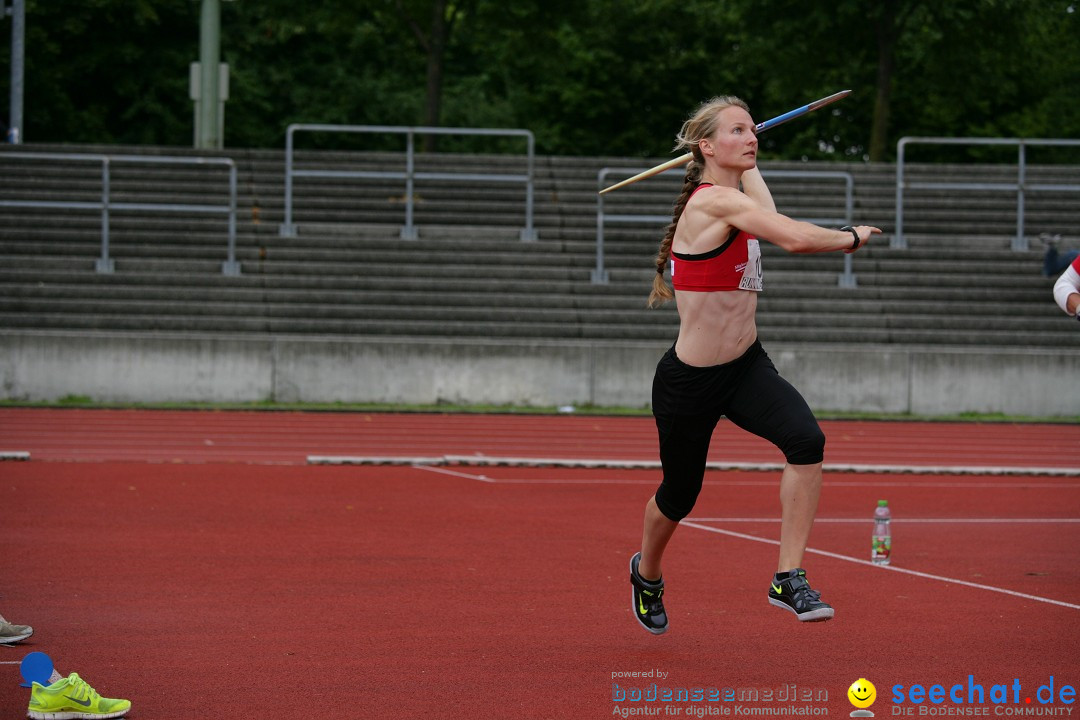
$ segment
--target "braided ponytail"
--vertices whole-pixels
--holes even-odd
[[[722,96],[713,98],[701,105],[685,123],[677,136],[675,150],[692,151],[693,158],[687,167],[683,188],[673,207],[672,222],[668,225],[655,259],[656,273],[653,279],[653,287],[648,299],[648,307],[652,308],[672,299],[675,295],[664,279],[664,270],[670,259],[672,243],[678,222],[693,191],[702,180],[704,169],[704,160],[698,146],[699,141],[710,136],[715,132],[720,112],[728,107],[737,106],[749,111],[745,102],[734,96]]]
[[[653,287],[648,299],[648,307],[653,308],[672,299],[674,295],[670,286],[665,282],[664,271],[670,258],[672,243],[678,222],[693,191],[701,181],[704,166],[695,159],[690,162],[687,167],[682,190],[675,202],[673,207],[672,220],[667,227],[655,259],[656,274],[653,280]]]

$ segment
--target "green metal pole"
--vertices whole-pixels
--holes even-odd
[[[202,0],[201,9],[200,40],[200,99],[199,130],[196,147],[200,149],[220,149],[223,145],[223,138],[219,137],[219,74],[220,52],[220,0]]]

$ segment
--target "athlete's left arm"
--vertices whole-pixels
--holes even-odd
[[[776,206],[770,191],[759,169],[755,167],[743,173],[741,179],[744,193],[756,202],[760,207],[776,212]]]

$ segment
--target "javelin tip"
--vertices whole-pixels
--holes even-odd
[[[848,90],[843,90],[818,100],[812,103],[807,106],[809,110],[814,110],[842,99],[852,92],[849,88]]]

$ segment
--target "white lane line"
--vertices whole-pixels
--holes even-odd
[[[444,464],[441,456],[435,457],[413,456],[330,456],[308,455],[305,461],[309,464],[344,465],[417,465]]]
[[[1020,523],[1043,524],[1080,523],[1080,518],[906,518],[895,519],[891,522],[906,524],[910,523],[949,524],[965,523],[978,524],[1015,524]],[[692,517],[686,519],[693,522],[736,523],[776,523],[782,520],[777,517],[758,518],[744,517]],[[869,518],[815,518],[814,523],[853,523],[870,525],[873,521]]]
[[[640,485],[657,486],[659,481],[655,479],[645,480],[603,479],[506,479],[500,478],[493,481],[504,484],[510,484],[561,485]]]
[[[825,480],[823,487],[868,487],[873,488],[896,487],[927,488],[969,488],[973,489],[992,488],[1051,488],[1063,490],[1080,490],[1080,483],[1043,483],[1003,482],[999,483],[969,482],[888,482],[875,481],[855,482],[838,482]],[[616,478],[600,478],[596,479],[582,478],[494,478],[494,482],[510,484],[557,485],[659,485],[660,477],[653,479],[643,480]],[[777,487],[778,480],[735,481],[705,479],[704,484],[708,486],[749,487]]]
[[[1016,467],[1004,466],[940,465],[825,463],[822,471],[840,473],[930,474],[965,475],[1041,475],[1075,477],[1080,475],[1080,469],[1039,466]],[[445,455],[444,461],[451,464],[547,467],[617,468],[628,469],[657,469],[661,467],[659,460],[619,460],[596,458],[547,458],[503,457],[480,455]],[[705,466],[711,470],[783,471],[784,463],[732,462],[711,461]]]
[[[1010,483],[970,482],[889,482],[867,481],[858,482],[850,481],[825,481],[824,485],[839,487],[919,487],[942,488],[1041,488],[1080,489],[1080,483],[1034,483],[1016,482]]]
[[[417,457],[399,456],[332,456],[310,455],[306,458],[309,464],[339,464],[380,465],[393,464],[462,465],[521,467],[560,467],[626,469],[660,469],[660,460],[626,460],[595,458],[535,458],[510,456],[460,455],[447,454],[440,456]],[[825,463],[823,467],[824,472],[844,473],[979,475],[1012,475],[1080,477],[1080,469],[1038,466],[1022,467],[992,466],[934,466],[891,464],[859,464]],[[783,463],[731,462],[707,462],[707,469],[778,472],[783,470]]]
[[[973,588],[995,592],[1025,599],[1037,601],[1072,609],[1080,610],[1080,605],[1065,602],[1010,590],[937,575],[910,570],[890,565],[877,565],[869,561],[813,548],[807,548],[806,552],[871,567]],[[683,520],[680,524],[705,531],[742,539],[779,546],[779,541],[735,532]]]
[[[415,469],[462,478],[474,480],[489,483],[495,483],[495,480],[488,478],[484,475],[479,475],[466,473],[450,470],[444,468],[427,465],[413,465]]]

